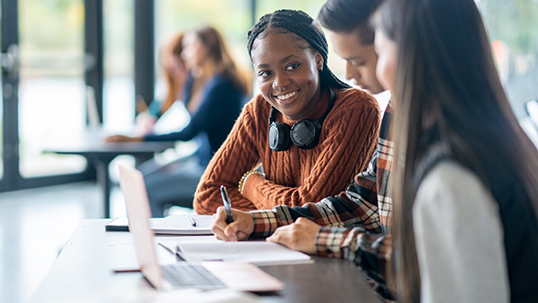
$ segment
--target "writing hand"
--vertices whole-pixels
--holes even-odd
[[[213,216],[213,220],[212,231],[215,235],[218,240],[228,241],[245,240],[250,236],[254,229],[254,224],[253,219],[250,213],[234,209],[231,209],[234,220],[231,224],[226,224],[226,220],[227,216],[226,212],[225,207],[221,206]]]
[[[266,239],[266,241],[282,244],[291,249],[311,254],[315,254],[315,245],[316,237],[321,227],[321,226],[305,218],[299,218],[296,222],[290,225],[280,227],[276,229],[272,236]]]

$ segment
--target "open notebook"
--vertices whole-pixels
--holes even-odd
[[[212,223],[212,216],[198,215],[172,215],[165,218],[154,218],[150,219],[150,226],[156,234],[181,235],[212,235],[211,229]],[[128,231],[128,218],[116,218],[105,225],[106,231]],[[192,225],[194,219],[196,227]]]
[[[274,243],[262,241],[250,241],[228,242],[219,241],[214,237],[187,237],[174,240],[177,246],[177,252],[181,257],[187,261],[207,261],[212,260],[248,262],[259,266],[268,265],[300,264],[309,263],[313,263],[312,258],[308,255],[300,252],[294,251],[284,246]],[[163,243],[159,243],[164,246],[169,246],[169,244]]]

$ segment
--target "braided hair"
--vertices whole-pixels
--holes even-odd
[[[350,88],[350,86],[337,78],[329,68],[327,64],[328,56],[328,43],[322,30],[314,24],[314,20],[307,14],[303,11],[297,10],[282,9],[269,14],[262,16],[254,26],[249,30],[248,34],[247,49],[252,62],[252,56],[251,54],[254,41],[263,33],[269,29],[276,28],[280,28],[288,32],[296,34],[310,44],[314,49],[320,53],[323,59],[323,66],[320,75],[320,82],[324,85],[341,89]]]

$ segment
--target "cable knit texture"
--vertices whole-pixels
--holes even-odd
[[[328,196],[336,195],[346,187],[355,175],[365,169],[376,145],[380,122],[379,108],[375,99],[367,93],[357,89],[335,90],[336,102],[323,124],[318,145],[311,150],[303,150],[292,144],[288,151],[276,152],[271,150],[268,143],[268,121],[270,106],[260,94],[246,105],[226,140],[211,160],[198,186],[194,202],[194,208],[198,214],[213,214],[219,206],[223,205],[219,189],[221,184],[227,187],[233,207],[242,210],[269,209],[277,205],[300,206],[308,202],[316,202]],[[322,99],[306,119],[318,119],[326,111],[329,100],[329,94],[326,90]],[[243,174],[259,165],[261,163],[266,177],[256,173],[250,176],[244,186],[243,194],[239,193],[237,186]],[[279,113],[277,121],[286,123],[291,126],[294,122]]]

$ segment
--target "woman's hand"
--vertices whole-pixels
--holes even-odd
[[[279,227],[266,241],[283,244],[291,249],[304,252],[310,254],[315,254],[315,244],[316,238],[321,226],[305,218],[299,218],[296,222],[290,225]]]
[[[215,235],[218,240],[229,241],[246,240],[252,233],[254,229],[254,224],[253,219],[250,213],[234,209],[231,210],[234,221],[230,224],[227,224],[226,221],[227,216],[225,207],[221,206],[217,209],[217,213],[213,215],[213,225],[211,230]]]
[[[143,137],[132,137],[120,135],[115,135],[105,138],[105,142],[109,143],[116,142],[139,142],[143,140]]]

